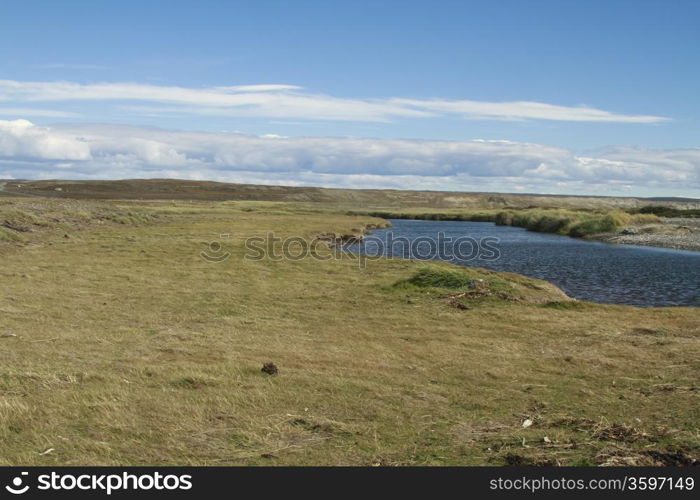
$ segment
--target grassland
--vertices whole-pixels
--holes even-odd
[[[514,275],[401,260],[371,260],[363,270],[351,255],[339,260],[244,260],[246,237],[267,235],[313,237],[320,233],[351,234],[377,219],[311,203],[240,201],[70,201],[28,198],[4,198],[0,213],[7,236],[0,244],[2,283],[0,299],[0,465],[113,464],[295,465],[578,464],[688,464],[700,458],[700,314],[693,308],[645,309],[571,301],[550,284]],[[231,257],[220,263],[207,262],[199,255],[218,239]],[[260,372],[265,362],[274,362],[280,372],[273,376]]]
[[[236,184],[205,181],[188,181],[173,179],[154,179],[148,180],[92,181],[45,180],[41,181],[12,181],[0,182],[0,194],[93,200],[97,199],[114,200],[183,200],[218,201],[237,200],[308,203],[333,207],[337,210],[352,210],[362,206],[364,210],[395,211],[402,213],[436,212],[451,213],[468,213],[485,210],[531,209],[535,208],[546,209],[589,210],[605,211],[616,210],[633,211],[653,207],[657,210],[700,210],[700,200],[680,199],[655,200],[629,197],[606,197],[523,194],[446,192],[398,190],[344,189]]]
[[[364,190],[234,184],[217,182],[154,179],[148,180],[92,181],[0,181],[0,196],[47,197],[66,199],[221,201],[266,201],[292,205],[316,212],[328,211],[383,218],[495,222],[499,224],[523,227],[533,231],[552,232],[575,237],[593,238],[612,243],[623,243],[693,250],[700,250],[700,232],[696,229],[700,207],[700,200],[686,199],[648,199],[625,197],[608,197],[418,191],[394,190]]]

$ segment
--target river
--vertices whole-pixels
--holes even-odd
[[[482,251],[480,257],[472,258],[467,250],[462,257],[454,257],[454,243],[444,243],[442,255],[432,251],[431,258],[446,260],[461,265],[481,267],[499,271],[513,272],[549,281],[564,290],[569,296],[594,302],[643,306],[700,306],[700,252],[594,242],[559,235],[533,232],[520,228],[481,222],[459,222],[412,220],[391,220],[393,227],[374,231],[367,242],[364,251],[369,254],[383,253],[401,257],[409,257],[406,244],[395,244],[389,249],[386,242],[402,237],[416,244],[415,248],[423,248],[422,255],[431,254],[429,240],[438,241],[440,232],[444,235],[442,239],[468,237],[482,242],[483,246],[498,249],[498,258],[489,258],[492,251]],[[372,239],[380,240],[385,243],[381,249]]]

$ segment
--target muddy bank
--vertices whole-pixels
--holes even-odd
[[[325,242],[330,246],[342,246],[361,242],[367,234],[376,229],[381,229],[391,227],[391,221],[378,219],[377,221],[363,224],[359,227],[351,229],[351,232],[342,233],[328,232],[317,234],[314,239]]]

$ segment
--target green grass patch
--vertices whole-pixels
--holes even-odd
[[[475,278],[470,273],[460,270],[454,270],[425,268],[418,271],[415,275],[408,279],[399,282],[396,284],[408,284],[422,288],[466,289],[471,288]]]
[[[622,227],[632,224],[652,223],[658,221],[658,217],[652,214],[631,214],[617,210],[605,212],[561,210],[557,209],[533,209],[517,211],[504,211],[497,214],[494,222],[499,225],[508,225],[526,228],[531,231],[554,233],[576,237],[584,237],[598,234],[619,231]]]
[[[22,242],[26,239],[19,233],[10,229],[0,226],[0,242],[4,241],[7,242]]]

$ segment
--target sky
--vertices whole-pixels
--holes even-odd
[[[163,177],[273,184],[345,187],[644,196],[700,196],[700,1],[567,1],[332,1],[256,2],[69,1],[3,0],[0,4],[0,178],[118,179]]]

